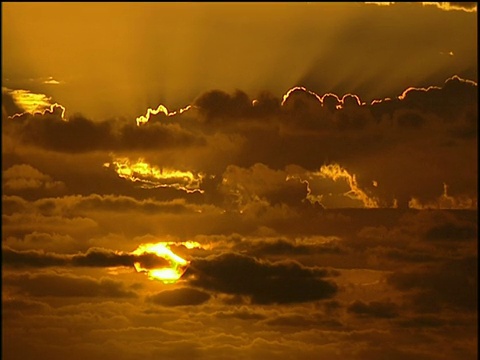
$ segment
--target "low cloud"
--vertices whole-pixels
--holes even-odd
[[[179,288],[181,289],[167,290],[163,291],[153,295],[147,297],[146,301],[153,303],[157,305],[168,306],[181,306],[200,305],[208,301],[211,297],[209,293],[199,290],[191,288]]]
[[[157,267],[168,266],[168,262],[163,258],[150,254],[136,255],[98,248],[90,248],[87,252],[71,255],[66,254],[46,253],[40,250],[15,250],[8,248],[2,248],[3,264],[8,267],[28,267],[37,268],[62,266],[85,267],[129,267],[133,268],[135,263],[137,262],[148,268]]]
[[[347,307],[347,311],[361,317],[389,318],[393,318],[398,316],[399,306],[394,303],[390,302],[386,302],[374,301],[367,303],[357,300]]]
[[[296,262],[279,262],[273,263],[265,261],[260,261],[252,257],[231,253],[224,254],[203,259],[195,259],[192,263],[185,276],[192,285],[209,290],[230,294],[248,296],[253,304],[280,304],[297,303],[321,300],[331,298],[338,291],[335,283],[329,280],[322,279],[331,274],[325,269],[305,267]]]
[[[459,260],[453,260],[437,266],[427,266],[417,269],[395,272],[388,277],[388,282],[396,288],[406,292],[412,306],[419,312],[429,313],[432,312],[439,312],[443,306],[448,306],[449,308],[466,311],[475,311],[478,306],[478,261],[477,257],[467,257]]]
[[[127,289],[122,282],[108,278],[102,278],[98,279],[85,276],[65,275],[46,273],[42,273],[33,275],[27,274],[12,275],[4,279],[4,285],[14,289],[14,291],[27,295],[35,297],[78,297],[107,298],[129,298],[136,297],[136,293]]]
[[[44,174],[37,169],[27,164],[20,164],[18,165],[14,165],[3,172],[3,179],[2,184],[6,193],[17,192],[25,190],[34,190],[39,191],[43,190],[54,193],[65,192],[67,186],[61,181],[55,181],[48,175]]]

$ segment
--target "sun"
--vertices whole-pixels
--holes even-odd
[[[139,262],[135,262],[134,266],[137,272],[145,272],[149,279],[161,281],[166,284],[169,284],[177,282],[185,272],[190,262],[175,254],[169,247],[169,243],[159,242],[161,243],[149,243],[140,245],[136,250],[131,253],[134,255],[139,255],[152,254],[164,259],[169,263],[166,267],[156,268],[150,268]]]

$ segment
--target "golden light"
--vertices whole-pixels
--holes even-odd
[[[28,113],[33,115],[38,114],[43,115],[47,112],[54,113],[56,108],[61,110],[61,118],[65,121],[65,113],[66,109],[61,105],[57,103],[51,103],[51,97],[47,97],[45,94],[41,94],[33,93],[28,90],[19,89],[13,90],[3,87],[2,91],[8,92],[12,97],[16,105],[25,111],[23,113],[15,114],[9,118],[19,117],[25,113]]]
[[[284,106],[286,102],[293,92],[300,90],[314,96],[320,103],[322,103],[322,99],[319,95],[314,92],[309,90],[304,87],[300,86],[296,86],[287,91],[287,92],[283,97],[281,104],[281,106]]]
[[[121,177],[131,181],[140,183],[142,188],[150,188],[169,187],[189,193],[198,192],[203,193],[204,191],[200,189],[200,185],[204,177],[202,173],[195,174],[190,171],[184,171],[168,168],[160,168],[151,165],[140,158],[135,162],[131,162],[129,158],[116,158],[112,163],[117,174]],[[104,167],[110,167],[110,163],[105,163]]]
[[[152,115],[156,115],[160,113],[162,113],[166,115],[167,116],[173,116],[177,114],[181,114],[191,108],[190,104],[184,108],[180,109],[177,113],[177,111],[169,112],[167,108],[163,105],[160,104],[156,109],[154,109],[148,108],[145,116],[140,116],[136,118],[137,127],[138,126],[147,123]]]
[[[366,208],[378,208],[379,206],[377,200],[368,196],[358,185],[355,174],[351,174],[344,168],[337,164],[331,164],[327,165],[322,165],[319,172],[313,172],[312,175],[320,176],[320,177],[332,179],[333,181],[342,180],[346,181],[350,187],[350,191],[346,192],[344,195],[353,199],[359,200],[363,203]]]
[[[137,272],[142,272],[146,273],[150,280],[159,280],[166,284],[170,283],[174,283],[179,280],[186,270],[190,262],[175,254],[169,247],[168,243],[149,243],[140,245],[132,254],[136,255],[153,254],[168,261],[169,267],[157,268],[146,268],[139,262],[135,262],[134,266]]]
[[[203,245],[195,241],[186,241],[184,242],[169,242],[149,243],[140,245],[132,254],[137,256],[146,255],[154,255],[167,261],[168,266],[155,268],[146,266],[139,262],[135,262],[134,266],[137,272],[143,272],[152,280],[159,280],[166,284],[176,283],[180,279],[187,269],[190,263],[191,262],[174,253],[170,247],[171,246],[182,246],[190,250],[193,249],[209,249],[210,245]]]

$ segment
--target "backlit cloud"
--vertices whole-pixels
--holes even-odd
[[[138,182],[141,187],[148,188],[171,187],[178,190],[182,190],[188,193],[199,191],[201,194],[203,191],[200,187],[203,179],[205,175],[201,173],[195,174],[190,171],[183,171],[167,168],[159,168],[156,166],[152,166],[143,159],[139,159],[135,162],[130,162],[129,158],[117,158],[111,163],[105,163],[104,166],[109,167],[112,165],[119,176],[133,182]]]
[[[261,261],[245,256],[231,253],[204,259],[198,259],[193,262],[189,272],[192,276],[191,284],[205,289],[222,292],[229,294],[248,296],[252,303],[263,304],[281,303],[279,304],[313,301],[331,298],[337,291],[337,287],[334,282],[322,279],[326,276],[331,275],[327,270],[316,268],[303,267],[301,264],[293,262],[281,262],[273,263]]]
[[[16,89],[14,90],[2,87],[2,93],[6,93],[12,96],[13,100],[18,107],[23,110],[23,112],[34,115],[35,114],[44,114],[49,113],[53,114],[55,112],[59,109],[62,119],[66,118],[65,117],[65,113],[66,109],[61,104],[51,102],[52,98],[48,97],[44,94],[32,93],[31,91],[22,89]],[[12,115],[12,117],[21,116],[23,113],[17,113]]]
[[[467,12],[477,12],[477,2],[421,2],[422,5],[427,6],[435,6],[440,9],[446,11],[459,10]],[[381,6],[387,6],[396,4],[396,2],[366,2],[366,4],[373,4]]]

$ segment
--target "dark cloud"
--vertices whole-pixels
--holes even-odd
[[[36,268],[62,266],[87,267],[133,267],[134,263],[139,262],[145,268],[150,268],[168,266],[169,263],[164,259],[153,254],[133,255],[100,248],[90,248],[86,253],[71,255],[48,253],[42,251],[30,250],[20,251],[8,248],[2,248],[2,260],[4,265],[15,267],[29,267]]]
[[[33,275],[27,274],[12,275],[4,278],[3,284],[16,290],[15,291],[31,296],[38,297],[45,297],[49,296],[56,297],[80,297],[109,298],[128,298],[135,297],[136,293],[127,289],[122,282],[108,278],[104,278],[96,279],[92,277],[69,275],[50,274],[46,273]]]
[[[243,241],[234,245],[233,249],[236,251],[249,254],[261,258],[271,256],[285,256],[292,255],[297,256],[319,254],[342,254],[345,250],[343,246],[333,241],[326,241],[322,243],[315,244],[311,243],[303,243],[299,241],[293,242],[286,239],[279,239],[254,241],[250,239],[247,241]]]
[[[31,250],[23,251],[17,251],[12,249],[6,248],[2,248],[2,263],[7,266],[22,267],[41,267],[64,266],[69,262],[64,256],[56,254],[46,254],[42,252],[38,251]]]
[[[396,322],[402,327],[410,328],[437,328],[441,327],[445,325],[445,321],[437,316],[434,316],[426,314],[426,315],[415,316],[411,318],[407,319],[400,319]]]
[[[2,124],[3,130],[11,136],[21,139],[26,143],[35,145],[48,150],[70,153],[79,153],[103,150],[103,151],[142,150],[154,149],[159,150],[190,146],[200,146],[205,142],[177,124],[148,123],[138,127],[134,121],[116,120],[92,121],[80,115],[74,115],[66,121],[60,117],[47,113],[43,115],[38,114],[32,115],[26,113],[20,117],[6,120]]]
[[[178,214],[195,212],[196,209],[185,201],[181,199],[174,200],[170,202],[162,202],[151,199],[139,200],[132,197],[122,196],[101,195],[92,194],[92,195],[78,199],[72,199],[71,210],[80,213],[85,213],[91,211],[113,211],[117,212],[130,211],[138,211],[149,214],[162,212],[163,213],[169,213]]]
[[[22,299],[18,299],[12,298],[14,299],[6,299],[2,300],[2,310],[6,313],[16,312],[21,313],[34,313],[43,312],[49,309],[49,306],[45,303],[33,300]]]
[[[153,295],[147,297],[146,301],[153,303],[157,305],[168,306],[179,306],[200,305],[208,301],[211,297],[209,293],[199,290],[191,288],[181,288],[177,289],[171,290],[166,290]]]
[[[436,202],[442,194],[442,183],[449,184],[449,197],[471,199],[476,198],[476,184],[473,180],[477,161],[475,154],[478,111],[477,106],[478,88],[476,83],[453,75],[441,86],[421,88],[410,87],[392,100],[379,100],[367,105],[355,94],[347,94],[340,98],[334,94],[318,95],[304,88],[295,88],[286,95],[282,106],[279,98],[264,94],[252,102],[245,93],[239,91],[231,95],[218,91],[204,94],[190,110],[170,116],[161,113],[139,126],[133,121],[119,119],[94,122],[79,115],[73,116],[67,121],[48,113],[44,115],[27,115],[4,122],[5,136],[12,142],[25,141],[56,152],[60,158],[56,170],[38,165],[24,155],[24,166],[31,166],[58,184],[65,184],[67,193],[92,192],[103,194],[117,193],[168,199],[189,195],[199,202],[209,201],[225,207],[225,200],[243,201],[257,197],[273,205],[304,206],[311,182],[286,177],[288,166],[299,166],[304,174],[318,171],[322,165],[338,164],[356,177],[359,189],[375,196],[382,207],[397,206],[407,207],[414,197],[420,204]],[[160,189],[142,189],[138,180],[119,178],[111,159],[133,155],[125,164],[133,164],[138,158],[146,157],[150,167],[158,169],[169,167],[204,173],[204,194],[178,194],[181,190],[159,183]],[[325,192],[316,195],[338,207],[354,206],[344,201],[349,196],[331,196]],[[69,154],[87,154],[92,157],[85,167],[74,166],[67,161]],[[6,158],[14,167],[15,147],[11,146]],[[10,189],[15,184],[12,180],[4,185],[10,194],[21,194]],[[412,152],[423,161],[410,162]],[[449,205],[444,201],[442,206],[456,206],[454,201]],[[111,165],[107,170],[103,166],[107,161]],[[260,183],[256,177],[265,177]],[[117,157],[109,152],[119,152]],[[14,170],[6,169],[7,175]]]
[[[456,309],[470,311],[476,311],[478,304],[478,259],[475,257],[468,257],[460,260],[453,260],[437,266],[424,267],[417,269],[402,271],[396,271],[388,277],[388,282],[396,288],[403,291],[407,291],[414,307],[419,311],[427,313],[430,312],[439,312],[443,305]]]
[[[32,211],[33,212],[37,211],[44,215],[51,216],[63,214],[75,215],[79,216],[94,212],[130,212],[134,211],[147,214],[164,213],[178,214],[195,213],[198,209],[195,205],[187,203],[184,199],[177,199],[170,201],[159,201],[149,198],[143,200],[128,196],[116,195],[105,195],[91,194],[87,196],[46,197],[33,201],[27,201],[18,196],[3,195],[3,208],[4,214],[12,214],[20,212]]]
[[[199,111],[202,117],[203,115],[208,122],[212,121],[231,118],[245,117],[248,116],[252,109],[253,105],[247,94],[239,90],[237,90],[232,96],[220,90],[212,90],[200,96],[194,101],[194,105]]]
[[[471,240],[477,238],[478,234],[477,227],[473,224],[457,224],[448,222],[446,223],[437,225],[427,230],[424,236],[426,240],[435,241],[448,241],[453,242]]]
[[[347,311],[356,315],[365,317],[386,318],[394,318],[398,316],[399,306],[392,302],[388,302],[374,301],[367,303],[357,300],[347,307]]]
[[[3,88],[2,89],[2,122],[7,120],[8,116],[12,116],[16,114],[19,114],[23,112],[23,109],[18,106],[14,100],[14,99],[11,93]]]
[[[305,267],[295,262],[281,262],[271,263],[246,256],[232,253],[227,253],[203,259],[195,259],[192,263],[187,275],[191,284],[206,289],[225,293],[250,296],[252,303],[263,304],[270,304],[277,303],[281,304],[305,302],[326,299],[334,296],[337,291],[337,287],[333,282],[321,279],[330,273],[323,269]]]

